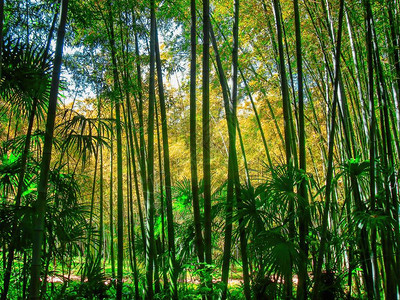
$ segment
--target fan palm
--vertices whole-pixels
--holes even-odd
[[[253,279],[253,288],[259,290],[260,293],[265,293],[266,284],[271,282],[265,282],[266,275],[284,279],[285,281],[292,280],[292,267],[297,271],[300,260],[300,255],[298,246],[289,235],[289,223],[297,219],[300,212],[297,208],[291,213],[287,211],[290,202],[296,203],[297,207],[303,206],[303,211],[309,211],[307,203],[295,190],[301,180],[309,181],[306,175],[300,170],[290,165],[285,164],[268,169],[269,174],[264,183],[256,187],[250,185],[241,187],[241,194],[243,201],[241,207],[234,219],[243,218],[242,226],[246,226],[246,230],[249,235],[250,242],[249,246],[254,264]]]
[[[178,260],[179,268],[182,268],[183,265],[188,262],[188,258],[190,258],[192,253],[194,253],[195,239],[195,234],[194,219],[193,223],[191,219],[175,227],[177,230],[176,234],[177,238],[177,248]],[[185,216],[191,215],[192,204],[191,204],[193,196],[191,189],[191,182],[189,179],[185,179],[177,182],[172,188],[173,196],[174,199],[173,208],[178,219],[180,219]],[[200,196],[202,193],[202,181],[198,186],[200,187],[199,194]]]
[[[17,185],[18,179],[18,175],[20,171],[21,167],[21,162],[20,155],[11,152],[9,155],[5,154],[1,157],[0,174],[0,185],[2,189],[3,193],[2,197],[4,202],[8,202],[6,199],[7,195],[6,191],[14,192]]]
[[[273,211],[282,211],[282,216],[286,216],[286,209],[291,201],[292,201],[299,206],[308,204],[295,191],[295,189],[299,184],[302,180],[307,179],[305,174],[295,167],[289,164],[287,165],[279,165],[269,170],[270,175],[266,182],[264,187],[273,201],[271,203],[270,209]],[[287,218],[292,218],[295,216],[288,215]]]
[[[51,258],[56,258],[61,261],[63,266],[68,263],[66,260],[65,249],[75,249],[81,252],[81,246],[87,230],[87,226],[86,217],[89,209],[79,204],[78,200],[80,196],[79,187],[74,175],[63,173],[62,166],[51,171],[49,178],[49,183],[48,208],[45,220],[45,227],[48,228],[46,238],[46,256],[48,263]],[[22,196],[24,201],[21,206],[17,207],[8,203],[3,203],[0,208],[0,224],[1,228],[10,228],[1,232],[1,238],[3,241],[13,245],[13,251],[24,253],[31,248],[33,230],[32,225],[34,212],[31,206],[36,197],[38,165],[35,161],[29,159],[27,168],[29,176],[25,176],[25,190]],[[16,156],[11,153],[8,159],[4,159],[0,169],[1,184],[7,185],[12,190],[17,184],[16,180],[9,180],[17,175],[21,166],[20,156]],[[22,274],[26,277],[26,272]]]
[[[258,236],[260,241],[264,244],[264,250],[266,250],[266,254],[264,258],[267,274],[272,275],[279,277],[285,278],[285,280],[289,280],[287,275],[291,275],[292,267],[293,266],[296,268],[298,265],[300,256],[298,247],[294,243],[290,241],[282,234],[280,227],[263,232]]]
[[[0,99],[1,110],[6,110],[20,113],[24,116],[28,116],[32,110],[35,101],[37,101],[37,110],[38,116],[43,117],[49,97],[50,89],[50,73],[52,66],[50,62],[46,57],[45,49],[40,46],[27,45],[18,40],[13,40],[8,38],[4,41],[2,57],[2,77],[0,81]]]
[[[173,209],[177,219],[182,219],[185,221],[179,225],[181,226],[175,226],[177,233],[177,255],[179,267],[188,262],[188,258],[198,250],[195,249],[196,245],[196,240],[194,219],[187,219],[187,216],[191,216],[193,211],[192,203],[193,197],[191,190],[191,182],[189,179],[185,179],[177,182],[172,188],[174,202],[173,203]],[[224,207],[222,202],[226,197],[226,184],[224,184],[212,192],[211,198],[213,202],[211,220],[215,223],[222,212]],[[204,182],[200,181],[198,184],[199,189],[198,192],[200,208],[204,202]],[[203,209],[200,213],[200,220],[204,220],[204,212]]]
[[[49,243],[48,257],[58,258],[63,264],[67,263],[65,253],[65,249],[72,248],[78,251],[78,253],[82,253],[85,237],[88,230],[88,225],[87,218],[89,214],[88,207],[79,203],[81,196],[79,186],[74,174],[69,174],[62,171],[62,166],[52,170],[49,176],[50,183],[48,197],[48,209],[46,213],[45,225],[48,229],[46,238]]]
[[[110,131],[110,127],[107,120],[100,120],[97,118],[89,118],[72,110],[65,110],[63,114],[64,122],[61,123],[56,127],[58,134],[62,138],[61,147],[63,153],[72,153],[77,154],[84,164],[92,154],[96,154],[100,144],[108,147],[107,138],[98,134],[100,132],[106,133]]]
[[[5,40],[3,47],[2,66],[2,78],[0,78],[0,110],[5,110],[14,111],[17,116],[29,117],[29,123],[21,158],[21,167],[18,178],[19,182],[15,195],[15,204],[17,209],[19,207],[24,186],[24,179],[27,161],[31,140],[31,135],[35,116],[43,117],[46,106],[49,98],[50,88],[50,79],[49,72],[51,68],[51,64],[47,59],[47,50],[38,46],[26,45],[18,40],[12,40],[9,38]],[[7,295],[9,280],[14,253],[14,243],[12,242],[9,248],[8,260],[4,283],[3,298]],[[16,230],[17,220],[15,220],[12,227]]]

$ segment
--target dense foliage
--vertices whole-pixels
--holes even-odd
[[[137,1],[127,0],[0,0],[0,290],[2,299],[262,299],[400,299],[399,165],[400,161],[400,2],[396,0],[330,1],[249,0],[245,2],[218,0]]]

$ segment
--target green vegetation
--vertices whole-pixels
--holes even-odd
[[[218,0],[137,1],[129,0],[0,0],[0,299],[389,299],[400,299],[399,169],[400,165],[400,2],[396,0],[330,1],[249,0],[245,2]]]

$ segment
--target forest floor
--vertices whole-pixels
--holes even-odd
[[[66,275],[65,276],[61,275],[56,275],[50,276],[50,274],[47,278],[47,282],[52,283],[61,283],[67,280],[72,281],[81,281],[81,277],[78,275],[71,274],[70,276]],[[183,283],[196,284],[200,284],[200,280],[198,278],[192,277],[193,278],[188,278],[185,280],[179,280]],[[228,282],[229,285],[239,285],[243,284],[243,280],[235,278],[236,279],[229,279]],[[106,284],[112,281],[112,277],[107,277],[106,282]],[[127,277],[123,279],[123,282],[128,282],[131,280]],[[213,279],[213,283],[217,283],[221,281],[217,279]]]
[[[54,275],[52,276],[48,276],[47,278],[47,282],[52,283],[62,283],[67,280],[80,282],[81,281],[81,277],[77,275],[64,276],[60,275]],[[241,279],[229,279],[227,284],[232,285],[239,286],[243,284],[243,280]],[[199,279],[195,278],[191,278],[180,282],[198,285],[200,283]],[[106,285],[110,284],[112,280],[112,278],[107,278],[105,282]],[[125,278],[124,277],[123,282],[129,282],[130,280],[129,278]],[[214,279],[213,282],[214,284],[220,282],[220,280]]]

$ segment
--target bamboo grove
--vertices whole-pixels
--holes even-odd
[[[0,280],[1,299],[386,299],[400,299],[399,165],[400,161],[400,2],[396,0],[250,0],[246,1],[206,0],[145,1],[137,0],[0,0],[0,194]]]

